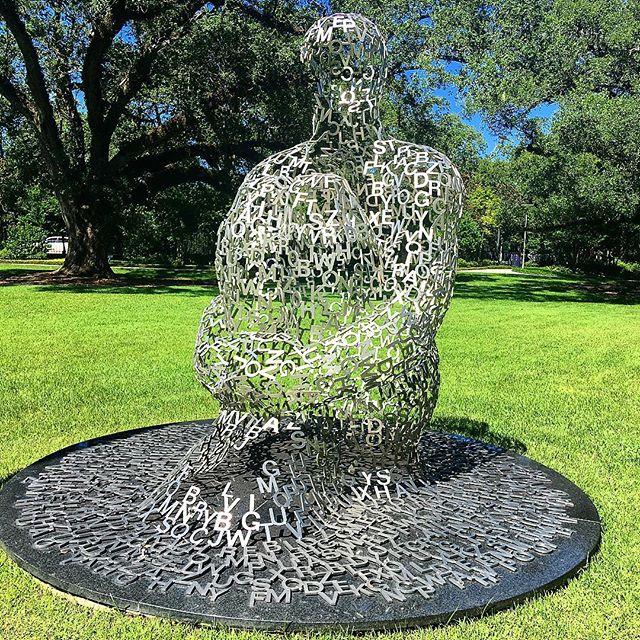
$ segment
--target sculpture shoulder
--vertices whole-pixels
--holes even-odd
[[[247,205],[252,207],[251,216],[264,209],[260,204],[287,189],[291,183],[292,179],[304,171],[309,165],[309,153],[310,145],[307,141],[298,145],[276,153],[261,161],[246,174],[242,184],[238,190],[230,211],[232,217],[248,215]]]
[[[274,154],[259,162],[247,175],[245,181],[253,181],[258,180],[262,177],[292,177],[299,173],[303,172],[306,166],[310,164],[309,160],[311,148],[310,142],[304,142]]]
[[[406,173],[424,173],[434,175],[447,175],[452,189],[464,193],[464,187],[462,178],[458,169],[445,154],[429,146],[393,139],[379,140],[374,143],[375,162],[388,165],[390,169],[396,172],[404,171]]]

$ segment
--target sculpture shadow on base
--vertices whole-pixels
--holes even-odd
[[[487,422],[475,420],[459,416],[440,416],[433,419],[430,426],[433,430],[443,433],[454,433],[487,443],[495,446],[499,448],[522,454],[526,453],[527,449],[526,444],[517,438],[505,434],[492,428]]]

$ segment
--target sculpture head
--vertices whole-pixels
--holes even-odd
[[[320,19],[307,31],[301,50],[301,60],[308,65],[317,81],[317,96],[321,107],[334,113],[351,114],[361,114],[376,108],[387,76],[386,59],[387,55],[386,42],[376,25],[370,20],[358,14],[335,14]]]

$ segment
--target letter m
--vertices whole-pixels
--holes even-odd
[[[272,494],[277,492],[278,488],[276,481],[275,476],[269,476],[268,485],[262,477],[257,477],[257,483],[259,491],[263,495],[267,493]]]

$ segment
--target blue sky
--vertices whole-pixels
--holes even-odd
[[[485,154],[491,154],[495,149],[500,140],[490,130],[488,126],[483,122],[482,118],[478,113],[470,117],[466,117],[462,114],[463,110],[463,102],[457,91],[454,87],[439,88],[434,91],[435,95],[446,100],[451,112],[460,115],[461,119],[479,132],[484,137],[486,144]],[[532,111],[531,115],[537,117],[549,120],[558,109],[558,105],[554,103],[541,105]]]

